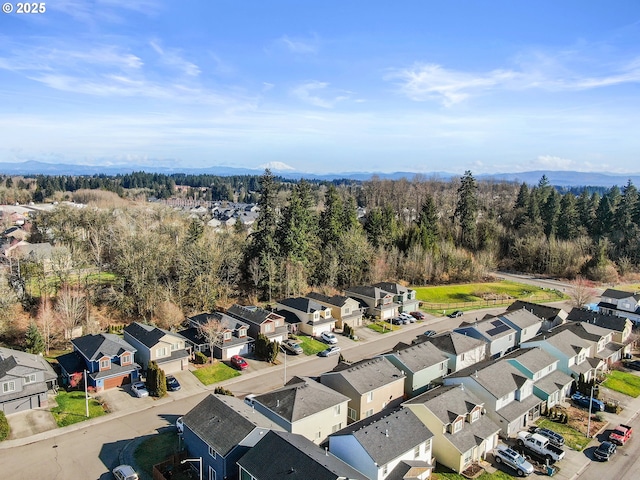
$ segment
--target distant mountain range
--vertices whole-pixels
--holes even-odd
[[[129,165],[104,166],[50,163],[35,161],[28,161],[20,163],[0,163],[0,174],[9,175],[60,175],[81,176],[102,174],[112,176],[141,171],[152,173],[160,173],[168,175],[179,173],[194,175],[206,174],[223,176],[240,175],[261,175],[265,169],[238,168],[225,166],[214,166],[203,168],[176,168]],[[636,185],[640,187],[640,174],[605,174],[594,172],[560,171],[531,171],[527,172],[484,174],[475,175],[477,180],[511,181],[533,185],[537,184],[542,176],[546,175],[551,184],[559,187],[588,186],[610,187],[614,185],[623,186],[630,180]],[[417,177],[445,180],[461,176],[458,174],[439,172],[422,173],[416,172],[395,172],[391,173],[373,172],[349,172],[334,174],[314,174],[284,170],[272,169],[272,173],[287,178],[294,179],[307,178],[305,179],[324,180],[349,179],[361,181],[369,180],[375,176],[381,179],[398,179],[405,178],[409,180]]]

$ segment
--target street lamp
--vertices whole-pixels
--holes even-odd
[[[284,358],[284,374],[283,385],[286,385],[286,377],[287,359],[287,354],[285,350],[282,346],[280,346],[280,350],[283,354]]]
[[[198,458],[188,458],[181,461],[180,463],[183,464],[187,462],[198,462],[199,466],[199,480],[202,480],[203,476],[202,467],[203,469],[202,462],[202,458],[200,457]]]

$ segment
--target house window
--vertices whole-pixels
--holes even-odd
[[[232,334],[231,332],[225,332],[223,337],[225,341],[231,340]]]
[[[264,332],[272,332],[273,330],[273,324],[271,323],[267,323],[265,324],[264,325]]]
[[[215,459],[216,457],[216,452],[210,445],[208,449],[208,450],[211,457]]]
[[[352,408],[348,408],[348,417],[353,420],[356,420],[357,418],[357,414],[356,410]]]
[[[216,480],[216,473],[215,469],[211,466],[209,466],[209,480]]]
[[[350,308],[345,308],[344,314],[346,315],[350,315],[350,310],[351,312]]]
[[[101,370],[106,369],[110,369],[111,361],[110,359],[104,359],[100,361],[100,368]]]
[[[365,411],[363,419],[369,417],[373,415],[374,411],[373,409],[368,409],[370,410]]]
[[[24,383],[27,384],[34,383],[36,380],[36,376],[35,372],[24,377]]]
[[[480,410],[477,409],[473,411],[471,417],[471,421],[473,422],[477,421],[480,417]]]
[[[334,416],[336,416],[340,415],[341,411],[341,405],[337,405],[335,406],[334,407]]]
[[[463,424],[463,420],[458,420],[454,422],[453,427],[453,433],[456,433],[462,430]]]
[[[243,337],[247,335],[247,333],[246,328],[245,330],[244,328],[239,330],[239,337]]]
[[[254,479],[256,478],[251,475],[245,470],[241,468],[240,476],[240,480],[256,480]]]
[[[463,460],[463,465],[466,465],[465,466],[471,463],[473,456],[473,449],[470,450],[466,452],[465,452]]]
[[[15,386],[15,381],[10,381],[3,383],[2,389],[3,387],[3,393],[7,393],[15,391],[16,387]]]
[[[414,459],[418,459],[421,454],[421,445],[419,445],[414,448]]]
[[[171,344],[171,351],[175,351],[179,350],[180,346],[180,344],[178,343],[175,343]]]
[[[131,355],[129,354],[125,354],[121,356],[121,365],[131,364]]]
[[[161,357],[165,357],[167,354],[167,349],[166,347],[162,347],[157,349],[156,350],[156,357],[160,358]]]
[[[373,401],[373,397],[374,395],[373,391],[367,393],[367,403],[369,403]]]
[[[340,422],[332,427],[332,433],[336,433],[338,431],[342,429],[342,425]]]

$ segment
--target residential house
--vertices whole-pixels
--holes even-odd
[[[229,315],[220,312],[204,313],[188,318],[190,327],[178,333],[184,337],[189,348],[194,352],[201,352],[211,357],[209,341],[202,335],[198,327],[211,321],[217,322],[219,326],[219,333],[213,345],[213,357],[223,360],[227,360],[236,355],[244,355],[250,352],[254,342],[253,338],[249,336],[249,324]]]
[[[394,295],[393,302],[398,305],[399,312],[403,312],[407,313],[419,310],[420,301],[416,299],[417,292],[400,284],[392,282],[380,282],[373,285],[373,287],[379,288]]]
[[[46,407],[48,403],[48,391],[57,389],[57,375],[49,363],[41,356],[6,348],[0,346],[0,410],[7,415],[35,408]]]
[[[489,360],[452,374],[444,378],[444,385],[463,385],[459,388],[468,389],[484,403],[488,415],[501,429],[501,435],[505,437],[514,436],[518,431],[540,417],[541,401],[533,392],[534,381],[528,377],[514,366],[505,358],[497,360]]]
[[[499,358],[517,347],[516,341],[517,337],[516,330],[499,318],[490,318],[469,324],[465,322],[453,331],[455,332],[470,336],[485,341],[488,345],[488,353],[491,358]]]
[[[601,296],[598,306],[600,313],[607,315],[615,315],[624,317],[629,319],[637,325],[640,324],[640,294],[636,292],[634,293],[613,289],[606,289]]]
[[[384,357],[376,357],[351,364],[344,362],[339,363],[332,371],[322,374],[320,378],[321,383],[349,397],[348,412],[349,421],[356,421],[373,415],[386,408],[399,405],[403,401],[404,391],[405,374]]]
[[[435,464],[432,457],[432,442],[433,434],[416,416],[410,409],[401,407],[390,411],[385,411],[355,423],[329,437],[329,452],[363,473],[371,480],[399,479],[408,478],[426,479],[430,477],[431,471]],[[407,477],[409,471],[412,476]]]
[[[535,338],[521,344],[521,348],[539,347],[551,354],[554,357],[558,359],[558,369],[576,380],[582,375],[585,381],[589,381],[594,377],[596,368],[604,368],[604,364],[603,360],[590,358],[592,343],[582,338],[570,329],[563,328],[560,326],[550,332],[543,335],[539,335]]]
[[[421,336],[413,343],[425,342],[429,342],[438,348],[448,359],[448,373],[459,371],[479,362],[484,361],[487,357],[487,342],[461,333],[453,332],[442,333],[432,337]]]
[[[393,351],[384,355],[392,364],[405,374],[405,394],[406,398],[411,398],[433,387],[436,380],[441,380],[448,372],[448,366],[449,358],[432,343],[428,342],[424,342],[402,348],[394,349]]]
[[[359,303],[352,298],[346,296],[338,295],[329,296],[314,292],[309,292],[306,297],[332,309],[332,316],[336,321],[336,328],[343,330],[345,323],[354,328],[362,326],[362,310]]]
[[[185,348],[186,339],[182,335],[172,332],[150,325],[134,322],[124,328],[124,340],[135,348],[136,348],[135,359],[140,366],[145,370],[147,370],[151,361],[155,362],[166,374],[169,374],[188,369],[189,352]]]
[[[510,305],[507,309],[508,312],[525,309],[537,316],[542,322],[539,331],[548,331],[562,324],[566,321],[568,314],[564,309],[555,307],[518,300]]]
[[[293,377],[285,386],[270,392],[258,395],[250,395],[245,399],[252,407],[282,427],[285,431],[302,435],[314,443],[319,444],[326,440],[328,435],[341,429],[347,424],[347,409],[348,397],[308,377]]]
[[[323,450],[303,436],[289,433],[272,430],[266,433],[255,446],[246,452],[237,462],[239,469],[240,480],[369,480],[366,476],[327,451]]]
[[[249,325],[248,332],[249,336],[256,340],[259,334],[265,335],[271,342],[277,342],[281,343],[288,338],[288,332],[284,317],[274,312],[269,311],[256,306],[243,306],[235,304],[226,311],[227,315],[236,318]]]
[[[620,361],[622,358],[624,348],[624,344],[615,343],[613,340],[614,331],[610,329],[601,327],[592,323],[584,322],[570,322],[561,327],[572,330],[575,334],[591,343],[590,357],[603,360],[605,364],[603,366],[606,370],[614,363]],[[600,365],[598,365],[597,369],[600,369]]]
[[[521,348],[509,354],[505,359],[534,382],[533,389],[533,393],[544,402],[542,404],[541,414],[545,414],[549,409],[563,401],[565,397],[568,397],[573,383],[573,378],[558,369],[558,359],[554,357],[548,352],[538,347],[534,348]]]
[[[623,316],[611,315],[606,315],[590,310],[574,308],[569,313],[568,320],[575,322],[583,322],[596,325],[603,328],[612,330],[612,342],[623,345],[623,355],[630,354],[635,340],[631,337],[634,324],[631,320]]]
[[[517,347],[521,343],[529,340],[537,335],[541,331],[542,325],[541,319],[528,310],[523,308],[521,309],[513,310],[497,316],[500,319],[515,330],[516,334],[516,339],[515,344]]]
[[[311,299],[303,297],[291,297],[276,302],[276,312],[281,315],[285,312],[293,313],[299,320],[299,331],[307,335],[315,337],[319,336],[322,332],[330,332],[334,330],[336,321],[332,315],[332,309]]]
[[[404,407],[411,410],[429,429],[434,434],[433,443],[433,454],[437,462],[449,468],[455,472],[461,473],[471,465],[485,459],[487,454],[498,444],[498,435],[501,427],[491,419],[486,413],[483,401],[468,389],[461,386],[440,386],[404,403]]]
[[[242,456],[259,442],[270,430],[281,430],[281,427],[246,404],[240,399],[230,396],[210,394],[183,416],[183,435],[184,445],[190,456],[202,459],[203,478],[210,479],[238,479],[238,468],[236,463]]]
[[[72,340],[73,352],[56,357],[61,369],[62,382],[66,385],[74,385],[86,369],[88,387],[94,388],[98,392],[107,389],[118,387],[136,381],[139,377],[140,366],[134,362],[134,356],[136,349],[118,336],[113,334],[102,333],[86,335]]]
[[[365,313],[371,317],[383,320],[391,319],[399,313],[399,305],[394,302],[394,294],[380,288],[372,286],[356,286],[345,289],[345,294],[359,302],[360,307]]]

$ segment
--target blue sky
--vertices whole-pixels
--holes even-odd
[[[315,173],[366,171],[464,172],[491,173],[536,170],[574,170],[628,173],[640,171],[640,4],[637,0],[583,1],[465,1],[244,0],[51,0],[42,14],[0,14],[0,162],[35,160],[56,163],[158,165],[180,167],[228,166],[262,168],[268,165]]]

